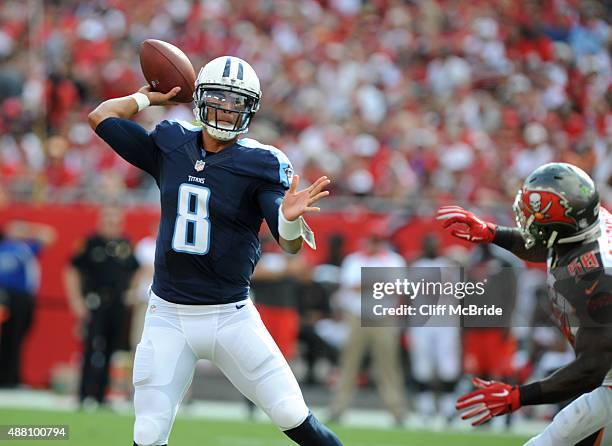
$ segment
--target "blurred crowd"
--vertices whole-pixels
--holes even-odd
[[[144,83],[138,60],[139,43],[148,37],[170,41],[185,51],[197,68],[222,53],[237,55],[251,62],[261,78],[263,91],[262,107],[251,128],[252,136],[283,149],[306,180],[330,174],[336,195],[387,198],[405,207],[423,198],[481,203],[510,201],[520,180],[538,165],[552,160],[573,162],[593,175],[607,204],[612,202],[612,107],[609,2],[568,0],[517,1],[383,0],[214,0],[115,0],[22,2],[11,0],[0,3],[0,179],[42,201],[61,192],[74,199],[95,199],[99,188],[109,188],[119,194],[124,187],[147,191],[154,187],[150,179],[118,158],[88,128],[85,115],[102,100],[132,93]],[[150,109],[138,117],[147,129],[163,118],[193,120],[189,106]]]

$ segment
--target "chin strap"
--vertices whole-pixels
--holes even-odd
[[[550,249],[553,245],[558,235],[558,232],[554,230],[548,240],[546,247]]]

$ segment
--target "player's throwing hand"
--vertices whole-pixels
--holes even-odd
[[[312,185],[305,189],[298,192],[297,188],[299,181],[299,175],[294,175],[289,189],[282,202],[281,208],[284,216],[287,220],[291,221],[295,220],[307,212],[319,212],[321,208],[311,206],[322,198],[329,195],[329,191],[323,189],[332,182],[325,175],[316,180]]]
[[[152,91],[149,85],[147,85],[140,88],[138,92],[146,95],[150,101],[150,105],[175,105],[180,103],[176,101],[171,100],[181,91],[181,87],[175,87],[171,89],[168,93],[163,93]]]

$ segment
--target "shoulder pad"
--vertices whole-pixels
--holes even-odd
[[[170,120],[165,120],[160,122],[150,134],[157,146],[164,151],[171,151],[181,146],[188,141],[194,138],[203,129],[186,121]]]
[[[243,174],[260,178],[266,181],[282,185],[285,189],[289,188],[293,175],[293,168],[288,158],[282,151],[275,147],[270,145],[264,145],[253,139],[245,138],[236,142],[243,149],[238,160],[237,169]]]

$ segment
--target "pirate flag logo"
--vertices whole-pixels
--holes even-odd
[[[553,192],[540,190],[538,191],[526,191],[523,195],[523,209],[526,217],[528,218],[529,214],[533,215],[536,223],[564,223],[575,227],[576,223],[575,219],[569,215],[572,209],[566,199]]]

